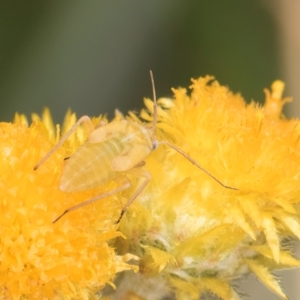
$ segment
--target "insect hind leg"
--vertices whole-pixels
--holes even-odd
[[[142,192],[149,182],[151,178],[150,174],[144,170],[135,168],[132,169],[127,171],[128,172],[140,177],[144,177],[144,181],[143,182],[124,206],[118,219],[116,223],[118,224],[121,220],[124,214],[127,210],[128,208],[139,195]]]
[[[114,194],[122,191],[127,189],[132,185],[129,183],[127,183],[122,186],[112,190],[106,193],[101,194],[94,197],[77,205],[71,207],[67,209],[52,222],[53,223],[55,223],[60,220],[63,216],[72,211],[76,210],[85,206],[93,203],[103,198],[110,196]]]

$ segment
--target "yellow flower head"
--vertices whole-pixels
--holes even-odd
[[[1,196],[0,205],[1,214],[0,223],[0,299],[95,299],[100,296],[99,291],[114,278],[115,273],[130,268],[125,262],[130,256],[118,257],[107,242],[118,235],[114,221],[119,216],[120,204],[114,197],[107,197],[106,201],[75,211],[67,217],[54,224],[53,220],[67,208],[90,198],[94,195],[104,191],[95,189],[91,191],[76,193],[65,193],[59,190],[59,182],[64,164],[64,159],[86,138],[86,131],[84,127],[80,128],[73,137],[44,163],[38,170],[34,171],[34,166],[53,146],[59,135],[59,128],[55,130],[49,113],[46,109],[41,122],[35,114],[33,117],[34,121],[28,129],[25,116],[16,115],[15,123],[0,123],[0,192]],[[66,118],[64,130],[73,125],[77,117],[69,113]]]
[[[187,158],[163,143],[146,158],[145,165],[138,163],[135,169],[144,168],[121,175],[120,180],[131,181],[131,188],[71,212],[67,214],[57,222],[53,223],[65,210],[94,197],[115,189],[119,183],[117,177],[102,186],[78,192],[64,192],[59,189],[65,162],[88,137],[90,130],[83,125],[78,127],[75,133],[35,171],[34,167],[59,139],[61,129],[54,127],[49,112],[45,111],[41,121],[37,115],[33,115],[33,123],[29,128],[24,116],[16,115],[14,124],[0,123],[0,177],[1,208],[0,229],[1,234],[0,299],[95,299],[101,297],[101,289],[113,280],[118,271],[138,269],[126,263],[129,259],[140,257],[139,273],[123,272],[116,284],[117,290],[111,294],[111,299],[139,299],[156,300],[174,294],[178,300],[197,299],[208,290],[223,299],[239,299],[238,293],[231,285],[231,280],[251,271],[274,292],[282,298],[287,299],[277,280],[270,274],[274,269],[299,266],[299,262],[291,256],[289,249],[284,246],[290,237],[300,238],[299,206],[300,198],[300,148],[299,144],[300,126],[298,120],[287,120],[281,115],[282,106],[291,99],[282,99],[284,84],[277,80],[270,91],[266,90],[266,102],[263,107],[254,103],[247,105],[240,95],[235,95],[208,76],[193,81],[191,95],[184,89],[174,89],[174,99],[159,99],[157,133],[158,141],[167,141],[187,153]],[[149,183],[121,219],[119,233],[116,222],[124,205],[145,179],[135,176],[148,171],[151,177]],[[62,131],[64,135],[76,122],[76,116],[68,112]],[[153,119],[153,102],[145,100],[148,111],[142,111],[141,117],[149,122]],[[110,245],[114,240],[119,256]],[[129,119],[140,122],[131,112]],[[193,161],[202,166],[206,172],[194,165]],[[99,118],[92,121],[95,125],[99,122]],[[116,119],[124,118],[119,114]]]
[[[283,85],[280,81],[275,82],[271,92],[266,91],[267,101],[264,107],[254,103],[247,105],[241,96],[234,94],[208,76],[193,81],[191,95],[184,89],[174,89],[174,99],[159,99],[157,134],[159,140],[168,140],[187,153],[194,160],[226,185],[238,189],[234,190],[222,186],[180,154],[164,145],[160,145],[146,160],[146,168],[152,177],[149,184],[130,208],[121,221],[120,228],[128,240],[119,240],[117,246],[120,253],[130,252],[140,256],[140,272],[136,275],[130,274],[121,281],[120,287],[122,294],[116,294],[115,299],[134,293],[142,299],[160,299],[173,291],[178,299],[198,299],[202,293],[209,291],[224,299],[239,299],[237,292],[229,285],[232,279],[251,271],[274,292],[285,300],[286,298],[277,281],[270,273],[275,268],[300,266],[298,262],[283,245],[286,238],[293,237],[300,238],[299,212],[298,205],[300,201],[300,147],[299,143],[300,125],[298,120],[286,120],[280,117],[283,104],[290,99],[282,99]],[[153,114],[143,111],[141,117],[151,121]],[[146,107],[152,112],[153,103],[146,99]]]

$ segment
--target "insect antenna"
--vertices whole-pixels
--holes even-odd
[[[239,189],[229,186],[225,185],[222,181],[217,178],[211,173],[199,164],[185,152],[173,144],[165,140],[158,141],[154,138],[153,139],[153,149],[158,148],[156,147],[160,144],[165,144],[167,145],[183,156],[190,161],[190,162],[201,170],[223,187],[228,189],[237,190]],[[152,86],[153,98],[154,105],[153,108],[153,123],[151,129],[153,135],[155,138],[155,131],[157,120],[157,104],[155,87],[153,74],[151,70],[150,69],[150,74]]]
[[[154,136],[155,136],[155,131],[157,120],[157,106],[156,93],[154,79],[152,71],[150,69],[150,75],[152,87],[153,99],[154,104],[153,109],[153,122],[151,128],[151,130]]]
[[[214,175],[199,164],[192,158],[186,153],[179,148],[173,144],[165,140],[161,140],[163,141],[159,141],[159,144],[165,144],[167,145],[176,151],[190,161],[190,162],[201,170],[209,176],[223,187],[228,189],[237,190],[238,190],[237,188],[225,185],[223,182],[216,177]]]

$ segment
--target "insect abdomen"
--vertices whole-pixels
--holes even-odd
[[[113,138],[100,143],[93,143],[87,142],[80,147],[66,162],[60,183],[60,189],[64,191],[71,192],[79,191],[93,188],[105,183],[112,179],[116,176],[116,172],[111,170],[111,164],[113,159],[123,151],[124,147],[119,138]]]

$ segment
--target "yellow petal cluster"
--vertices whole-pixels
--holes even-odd
[[[207,292],[213,293],[223,299],[240,299],[238,291],[231,284],[232,279],[251,272],[275,293],[283,299],[287,299],[277,280],[271,273],[274,269],[297,267],[299,263],[286,246],[288,239],[292,237],[300,238],[299,204],[300,200],[300,127],[299,120],[288,120],[283,117],[281,112],[283,104],[291,99],[282,99],[284,84],[279,81],[274,82],[271,91],[266,90],[266,102],[264,106],[254,103],[246,104],[241,96],[233,93],[226,87],[219,84],[212,76],[193,80],[190,94],[184,89],[174,89],[174,99],[159,99],[157,134],[158,140],[167,140],[185,152],[224,184],[237,190],[226,188],[195,166],[186,158],[166,145],[159,145],[158,149],[152,152],[146,160],[145,168],[151,175],[150,183],[131,206],[122,219],[120,229],[127,239],[117,239],[117,248],[120,254],[131,252],[141,257],[139,274],[128,273],[121,279],[114,299],[159,299],[174,294],[177,299],[198,299]],[[151,122],[153,115],[153,103],[149,100],[145,101],[148,111],[142,111],[141,117]]]
[[[33,115],[33,124],[28,128],[26,117],[16,114],[14,124],[8,123],[0,123],[0,251],[0,299],[97,299],[101,296],[100,292],[106,284],[111,282],[116,272],[132,268],[125,262],[132,257],[119,257],[108,243],[111,239],[121,235],[116,229],[115,220],[119,216],[120,204],[114,197],[109,197],[104,201],[100,201],[94,205],[75,211],[53,225],[53,220],[69,207],[82,202],[103,191],[96,190],[78,193],[65,193],[59,190],[59,181],[64,164],[64,160],[86,137],[86,131],[84,127],[79,128],[75,135],[69,139],[67,143],[51,156],[38,170],[34,171],[34,166],[53,146],[60,134],[59,127],[54,127],[49,113],[46,109],[41,122],[37,116]],[[65,131],[75,123],[76,116],[68,112],[63,131]]]
[[[174,99],[161,98],[159,102],[156,134],[159,141],[168,141],[186,153],[187,158],[163,143],[147,157],[145,163],[137,166],[148,172],[151,178],[150,182],[126,212],[119,225],[115,223],[123,206],[145,179],[126,173],[132,188],[71,212],[57,222],[53,223],[66,209],[114,189],[119,184],[113,181],[92,190],[70,193],[59,191],[59,183],[64,167],[64,162],[87,138],[90,129],[80,126],[54,154],[35,171],[34,166],[76,122],[76,116],[68,111],[61,133],[59,126],[54,127],[49,111],[45,110],[41,120],[36,114],[32,116],[33,122],[29,128],[25,116],[16,114],[14,123],[0,123],[0,211],[0,299],[97,299],[102,297],[102,288],[113,281],[116,273],[138,268],[126,262],[139,256],[139,272],[122,272],[115,282],[117,289],[110,294],[110,299],[140,299],[155,300],[173,297],[180,300],[197,299],[208,292],[225,299],[238,300],[240,291],[232,286],[232,280],[245,274],[252,273],[282,299],[287,299],[280,285],[271,272],[275,269],[298,267],[300,262],[292,256],[287,244],[291,238],[300,238],[300,179],[300,125],[297,119],[287,120],[282,114],[282,107],[291,98],[282,98],[284,83],[275,80],[270,91],[265,89],[266,101],[263,107],[253,102],[247,105],[243,98],[218,83],[212,76],[193,80],[190,93],[185,89],[174,89]],[[141,118],[150,122],[153,118],[153,101],[145,100],[147,110],[141,111]],[[193,159],[207,171],[206,173],[193,164]],[[140,123],[139,118],[132,114],[128,118]],[[95,126],[102,118],[92,119]],[[223,183],[219,184],[208,172]],[[123,118],[119,113],[117,120]]]

